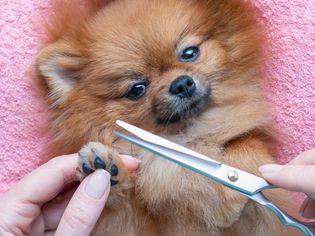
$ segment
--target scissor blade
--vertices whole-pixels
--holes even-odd
[[[212,171],[219,170],[221,165],[218,166],[211,161],[206,160],[198,158],[194,156],[184,153],[162,146],[153,143],[134,137],[127,135],[117,131],[114,131],[114,134],[121,138],[122,138],[143,148],[158,155],[175,162],[188,168],[194,170],[198,172],[200,172],[200,168],[201,169],[205,171],[209,171],[210,168]]]
[[[134,137],[127,135],[117,131],[114,131],[114,134],[126,140],[143,148],[167,159],[177,163],[187,168],[197,172],[203,175],[245,194],[252,195],[266,188],[272,187],[263,179],[255,175],[249,173],[229,166],[224,164],[218,165],[212,163],[212,161],[205,160],[186,153],[179,152],[170,148],[159,145]],[[235,173],[236,171],[238,179],[229,179],[230,173]]]
[[[213,165],[221,166],[221,163],[215,160],[196,152],[192,150],[182,146],[163,138],[137,127],[120,120],[117,120],[116,123],[118,125],[136,136],[144,140],[167,148],[170,147],[174,150],[178,151],[179,152],[185,153],[189,155],[197,157],[208,162],[212,162]]]

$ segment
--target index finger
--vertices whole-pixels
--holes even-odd
[[[313,194],[315,191],[314,181],[315,175],[315,166],[311,165],[285,165],[280,171],[276,172],[267,172],[263,173],[263,177],[269,182],[274,185],[285,189],[293,191]]]
[[[302,165],[315,165],[315,148],[314,148],[312,149],[311,149],[302,153],[299,155],[294,159],[287,164]]]
[[[77,180],[76,171],[77,164],[78,160],[78,154],[72,154],[70,155],[60,156],[53,159],[44,164],[29,174],[20,181],[8,194],[12,194],[16,198],[20,198],[34,204],[41,204],[46,202],[54,198],[67,184]]]

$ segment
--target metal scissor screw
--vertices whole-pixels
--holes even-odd
[[[229,170],[227,176],[229,180],[233,182],[237,181],[239,177],[237,172],[234,170]]]

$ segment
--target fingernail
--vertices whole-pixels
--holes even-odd
[[[128,163],[132,163],[137,162],[135,163],[140,163],[142,162],[138,159],[128,155],[120,155],[122,160],[123,160]]]
[[[90,175],[87,183],[85,187],[85,191],[88,196],[97,200],[101,199],[105,192],[110,186],[109,184],[110,180],[110,176],[108,172],[104,170],[100,169],[97,169],[94,173]]]
[[[263,165],[259,167],[259,171],[262,173],[274,173],[280,171],[283,167],[283,165],[275,164],[267,164]]]

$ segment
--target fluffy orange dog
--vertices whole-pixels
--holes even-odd
[[[238,0],[133,0],[93,1],[82,6],[75,1],[57,2],[56,18],[50,28],[52,43],[41,51],[37,63],[37,69],[46,92],[52,115],[51,130],[54,135],[52,146],[55,155],[76,152],[85,144],[80,153],[79,173],[82,178],[96,168],[104,168],[111,172],[113,186],[109,202],[92,235],[272,235],[293,235],[265,208],[257,205],[236,192],[191,171],[152,155],[114,137],[112,131],[117,128],[114,121],[120,119],[166,137],[171,140],[241,169],[256,173],[259,165],[272,161],[272,138],[267,114],[262,98],[257,69],[261,61],[262,38],[260,29],[255,22],[255,12],[248,3]],[[143,160],[137,173],[128,173],[122,164],[116,151],[134,155]]]

